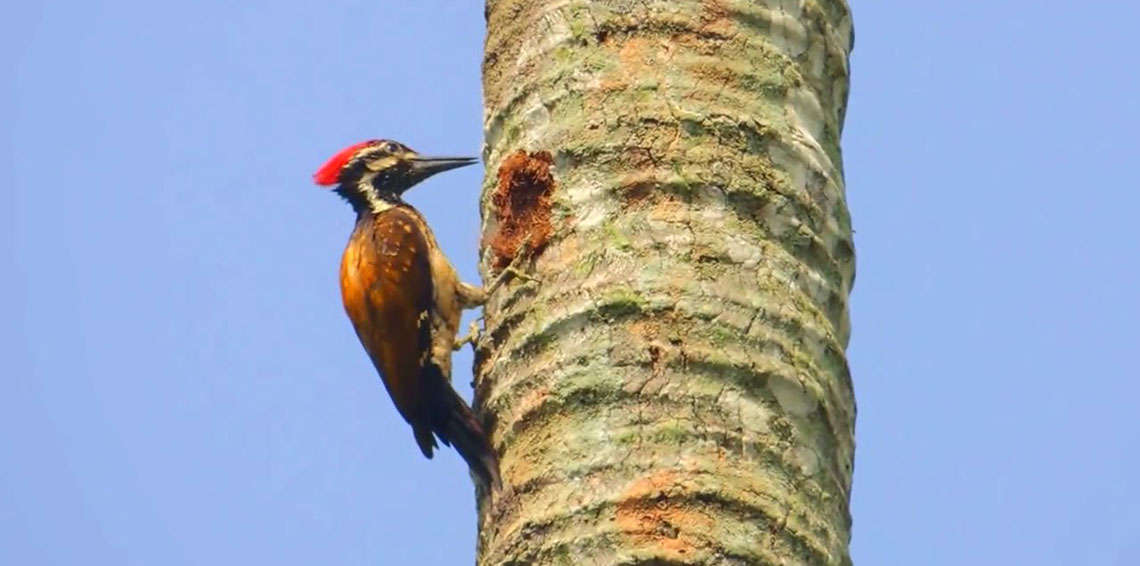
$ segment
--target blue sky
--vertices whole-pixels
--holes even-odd
[[[353,218],[346,205],[309,183],[314,168],[345,144],[381,135],[427,152],[479,154],[481,139],[482,2],[472,1],[302,2],[20,2],[8,7],[0,38],[0,275],[0,351],[9,366],[0,401],[0,564],[466,564],[474,556],[474,512],[468,475],[454,452],[424,461],[359,347],[339,303],[335,269]],[[1135,135],[1140,122],[1134,25],[1140,12],[1131,2],[1091,1],[1076,9],[1026,1],[974,2],[855,2],[854,84],[843,139],[858,258],[850,354],[859,405],[852,552],[860,564],[1140,564],[1140,371],[1137,367],[1140,274]],[[443,175],[411,193],[466,279],[475,279],[478,167]],[[457,357],[457,384],[469,382],[470,353]]]

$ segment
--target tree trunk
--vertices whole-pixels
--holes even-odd
[[[844,0],[488,0],[484,73],[487,180],[484,187],[481,268],[489,281],[510,264],[538,279],[514,277],[487,304],[476,364],[476,395],[501,460],[505,490],[480,506],[479,564],[848,564],[855,403],[844,351],[849,337],[847,306],[855,268],[851,232],[845,201],[839,141],[848,88],[848,55],[852,42],[850,12]]]

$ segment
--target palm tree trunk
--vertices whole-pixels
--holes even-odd
[[[501,457],[505,491],[480,507],[480,564],[848,564],[855,403],[845,353],[849,332],[847,304],[855,271],[839,144],[848,88],[848,56],[852,42],[850,12],[844,0],[488,0],[484,72],[487,181],[484,188],[481,268],[489,280],[511,263],[538,280],[516,277],[495,292],[487,307],[476,365],[477,398]]]

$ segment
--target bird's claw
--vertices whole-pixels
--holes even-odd
[[[468,334],[463,337],[456,340],[453,346],[453,350],[457,351],[467,344],[475,345],[479,338],[480,332],[477,321],[472,321],[469,326],[468,330]]]
[[[527,281],[538,283],[542,283],[541,279],[528,274],[519,269],[518,265],[522,262],[524,258],[529,257],[530,245],[530,237],[528,236],[522,243],[516,251],[515,255],[509,264],[499,272],[495,280],[486,289],[486,294],[489,296],[511,276]]]
[[[505,272],[523,280],[538,283],[542,283],[541,279],[530,275],[520,270],[512,264],[507,266],[500,274],[501,277]]]

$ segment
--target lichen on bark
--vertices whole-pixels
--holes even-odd
[[[505,491],[480,508],[480,564],[847,564],[855,404],[844,351],[849,335],[847,302],[854,275],[854,251],[844,193],[839,140],[847,93],[851,22],[843,0],[552,0],[490,0],[484,74],[487,181],[484,187],[482,269],[489,278],[511,261],[538,280],[514,279],[488,302],[476,366],[476,397],[501,457]],[[547,192],[511,194],[535,188],[527,168],[535,158],[547,163]],[[525,212],[541,200],[545,216]],[[518,238],[542,243],[520,249]]]

